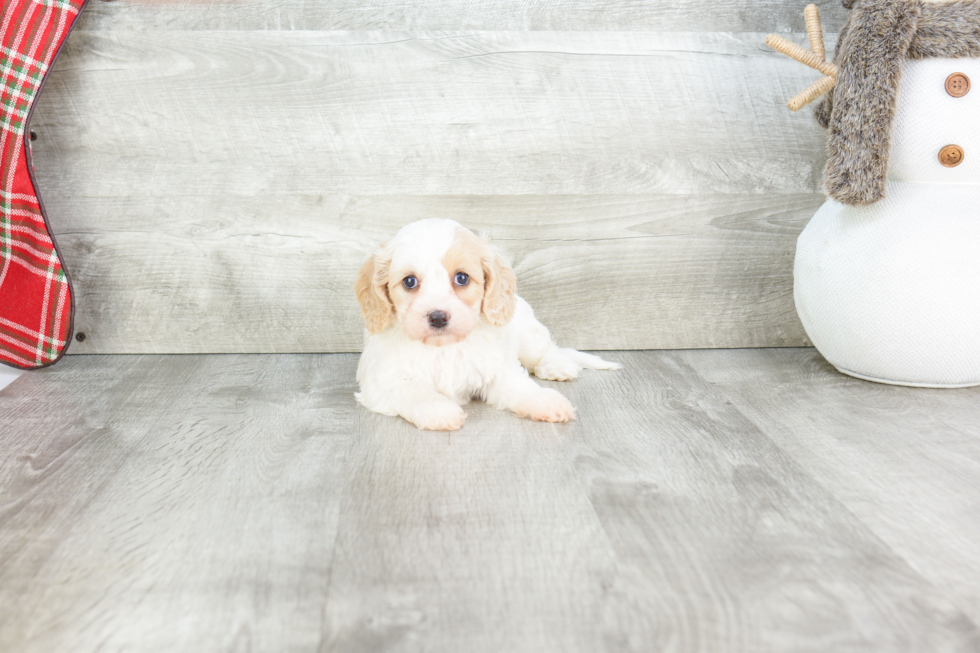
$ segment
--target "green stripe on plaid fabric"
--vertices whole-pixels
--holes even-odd
[[[35,219],[19,219],[16,217],[11,217],[8,232],[4,235],[0,237],[16,240],[23,240],[30,239],[34,242],[39,243],[47,249],[51,247],[51,241],[43,224],[39,224]]]
[[[29,349],[38,339],[42,339],[47,343],[53,346],[60,346],[64,344],[64,341],[55,339],[47,335],[26,328],[16,323],[0,318],[0,334],[5,334],[14,339],[20,339],[27,344]]]
[[[76,14],[80,11],[82,3],[71,0],[31,0],[36,4],[48,7],[50,7]]]
[[[59,266],[53,270],[44,266],[47,261],[47,257],[32,256],[27,253],[12,247],[6,246],[0,246],[0,253],[11,262],[21,265],[36,276],[43,277],[61,283],[66,280],[64,272]],[[47,256],[53,255],[53,249],[51,254]]]
[[[6,324],[0,322],[0,335],[4,336],[4,340],[12,345],[16,343],[24,353],[34,353],[39,336],[34,333],[25,333],[18,329],[9,328]]]
[[[39,201],[29,167],[29,151],[25,137],[31,110],[54,57],[86,0],[4,0],[0,25],[0,361],[27,369],[56,361],[67,347],[71,329],[72,293]]]
[[[39,274],[47,274],[48,259],[51,255],[50,246],[40,250],[37,243],[30,235],[17,234],[15,231],[10,237],[4,237],[0,244],[0,255],[8,257],[16,257],[25,264],[34,266]]]
[[[47,69],[45,64],[23,54],[16,57],[3,56],[0,66],[0,127],[18,135],[23,133],[28,112]],[[38,21],[31,25],[32,29],[25,33],[23,41],[31,42],[37,37]],[[41,43],[42,47],[51,44]],[[44,52],[44,48],[38,51]]]
[[[52,333],[56,330],[63,307],[63,300],[62,293],[64,276],[57,255],[53,253],[48,268],[48,275],[54,277],[57,270],[57,277],[53,279],[55,283],[48,283],[46,291],[46,317],[43,333],[47,334]],[[57,348],[48,346],[46,340],[41,338],[38,344],[38,356],[46,360],[50,360],[57,356]]]
[[[47,64],[35,60],[29,57],[25,54],[14,50],[5,46],[0,45],[0,56],[7,60],[16,61],[29,64],[33,63],[39,65],[45,72],[47,69]]]
[[[40,216],[40,212],[37,207],[36,201],[32,201],[21,199],[16,199],[8,200],[4,198],[2,193],[0,193],[0,211],[29,211]]]
[[[23,134],[30,107],[47,69],[46,64],[22,54],[8,58],[7,52],[13,52],[5,46],[0,66],[0,127],[17,135]],[[49,35],[46,42],[42,42],[40,51],[46,51],[51,45],[50,40],[53,36]],[[36,36],[36,32],[25,35],[25,40]]]

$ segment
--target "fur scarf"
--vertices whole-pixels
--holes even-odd
[[[870,204],[884,198],[892,121],[894,115],[902,67],[905,59],[980,57],[980,0],[960,0],[940,4],[924,3],[919,0],[842,0],[842,4],[851,12],[839,35],[834,59],[839,68],[835,86],[814,110],[817,122],[829,131],[826,189],[830,197],[840,202],[855,205]]]

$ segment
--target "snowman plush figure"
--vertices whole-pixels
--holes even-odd
[[[952,387],[980,385],[980,0],[843,0],[850,14],[840,34],[833,63],[825,62],[814,37],[815,7],[806,8],[812,48],[810,52],[771,35],[769,44],[828,75],[789,103],[793,110],[829,90],[816,110],[817,122],[828,130],[827,199],[799,237],[794,268],[794,292],[797,310],[810,339],[825,358],[843,373],[872,381],[913,386]]]

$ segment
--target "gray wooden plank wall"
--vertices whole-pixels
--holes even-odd
[[[466,3],[450,0],[377,3],[253,0],[231,3],[169,3],[92,0],[50,76],[33,119],[35,165],[42,195],[77,289],[77,328],[88,336],[72,353],[153,353],[358,351],[362,342],[359,313],[350,288],[354,271],[368,251],[406,222],[426,216],[450,217],[491,233],[515,263],[520,290],[564,345],[595,349],[789,346],[808,344],[793,307],[791,275],[796,236],[820,204],[824,137],[807,110],[793,115],[783,103],[818,75],[763,46],[764,33],[777,30],[803,42],[802,2],[733,0],[661,3],[636,0]],[[829,46],[845,15],[838,2],[821,2]]]

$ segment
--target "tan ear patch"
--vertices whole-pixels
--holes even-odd
[[[455,234],[453,243],[443,257],[442,263],[449,277],[450,284],[459,299],[474,309],[479,307],[484,295],[484,274],[482,262],[483,242],[471,232],[460,228]],[[468,275],[470,280],[466,286],[459,286],[454,283],[455,276],[459,271]]]
[[[382,332],[387,326],[390,321],[393,310],[393,305],[387,291],[389,259],[377,254],[372,254],[359,269],[355,279],[355,291],[367,329],[370,333],[375,334]]]
[[[505,326],[513,317],[515,308],[516,286],[516,277],[511,267],[497,248],[492,245],[487,239],[483,239],[481,260],[484,276],[484,288],[483,311],[489,322],[495,326]]]

